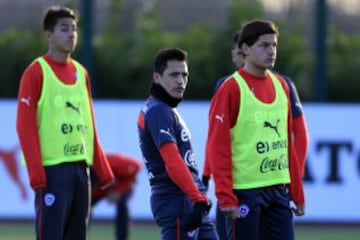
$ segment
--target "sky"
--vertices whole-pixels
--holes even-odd
[[[280,12],[285,10],[288,9],[292,2],[296,2],[302,4],[312,4],[317,0],[261,0],[267,10],[275,12]],[[337,7],[342,9],[345,13],[350,14],[359,14],[360,12],[360,1],[358,0],[327,0],[327,3],[333,5],[337,6]]]

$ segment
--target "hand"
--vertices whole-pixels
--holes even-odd
[[[303,205],[296,205],[292,207],[291,206],[292,212],[293,210],[294,215],[299,216],[303,216],[305,213],[305,206]]]
[[[43,187],[38,187],[34,189],[34,192],[37,193],[42,194],[44,192],[45,188]]]
[[[107,194],[106,198],[109,203],[117,203],[120,199],[122,195],[119,192],[115,191],[111,191]]]
[[[228,217],[232,220],[237,220],[235,219],[239,218],[238,209],[238,207],[227,207],[223,208],[220,208],[221,211]]]
[[[42,199],[44,196],[45,188],[43,187],[38,187],[34,189],[34,190],[36,197],[38,197]]]
[[[211,202],[209,201],[201,201],[203,202],[198,202],[194,204],[193,209],[184,219],[184,230],[187,232],[193,231],[194,230],[200,226],[201,226],[203,216],[205,216],[209,214],[211,207]]]
[[[202,182],[204,185],[206,189],[207,192],[209,188],[209,184],[210,178],[209,176],[202,176]]]

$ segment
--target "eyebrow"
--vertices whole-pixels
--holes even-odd
[[[189,74],[189,73],[185,71],[183,72],[177,71],[173,71],[175,72],[171,72],[168,74],[172,76],[177,75],[182,75],[185,76],[183,75],[188,76]]]

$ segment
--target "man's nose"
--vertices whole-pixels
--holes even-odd
[[[176,80],[176,83],[180,85],[184,84],[186,80],[184,79],[186,78],[180,75]]]
[[[274,46],[270,46],[268,49],[268,53],[273,56],[275,53],[276,55],[276,47]]]

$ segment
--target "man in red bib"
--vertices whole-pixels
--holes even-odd
[[[230,218],[227,222],[228,239],[277,239],[290,240],[294,238],[292,214],[300,216],[304,214],[304,193],[302,183],[302,167],[296,156],[292,136],[292,118],[289,86],[281,76],[270,71],[275,64],[278,32],[277,28],[272,22],[257,20],[247,23],[242,29],[238,47],[246,57],[244,67],[239,69],[223,83],[212,98],[209,114],[209,128],[206,149],[206,161],[209,161],[215,184],[215,191],[221,210]],[[296,207],[291,210],[290,199],[294,202]]]
[[[58,6],[52,6],[46,10],[42,25],[48,41],[48,50],[46,54],[34,60],[27,68],[22,75],[18,97],[17,121],[16,125],[18,135],[25,159],[31,186],[35,192],[36,228],[36,240],[85,240],[90,210],[90,183],[89,166],[93,166],[99,176],[99,183],[103,189],[113,182],[114,177],[98,139],[94,119],[93,107],[90,89],[90,79],[85,68],[71,57],[77,42],[77,18],[71,9]]]

